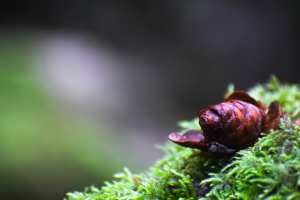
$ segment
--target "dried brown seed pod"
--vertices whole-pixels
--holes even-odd
[[[243,91],[238,91],[233,93],[221,104],[211,106],[199,112],[199,123],[202,129],[202,131],[191,130],[182,135],[175,133],[169,135],[170,140],[182,146],[199,149],[208,152],[215,152],[230,153],[249,146],[255,143],[260,136],[262,132],[268,133],[270,129],[278,129],[279,120],[283,115],[283,111],[281,106],[278,101],[274,101],[270,104],[268,113],[265,115],[265,105],[257,101]]]

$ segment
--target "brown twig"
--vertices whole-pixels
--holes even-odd
[[[78,186],[79,190],[83,193],[86,198],[87,198],[87,196],[83,190],[82,190],[80,186]]]

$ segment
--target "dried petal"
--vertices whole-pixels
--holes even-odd
[[[168,139],[177,144],[185,147],[196,148],[204,151],[208,151],[207,150],[210,146],[209,141],[210,143],[210,139],[203,131],[191,130],[183,134],[182,136],[176,133],[171,133],[168,138]]]
[[[224,102],[227,102],[233,100],[239,100],[249,103],[258,107],[260,107],[260,104],[253,98],[246,93],[247,92],[241,91],[236,91],[234,92],[225,99]]]
[[[277,100],[272,102],[271,103],[268,108],[269,108],[269,110],[267,114],[266,122],[264,128],[262,132],[267,133],[271,130],[269,129],[278,130],[279,128],[279,121],[284,115],[282,107]]]

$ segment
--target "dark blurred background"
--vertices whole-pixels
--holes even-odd
[[[63,199],[67,192],[77,190],[93,184],[97,187],[101,187],[104,181],[111,181],[113,173],[122,171],[125,166],[135,173],[143,172],[159,158],[163,156],[162,152],[155,148],[155,144],[162,144],[166,142],[168,134],[179,129],[175,124],[181,120],[187,120],[195,118],[201,109],[221,101],[229,83],[234,83],[236,90],[246,90],[258,83],[265,83],[271,74],[276,75],[282,82],[299,83],[300,13],[300,1],[241,1],[191,0],[181,1],[169,0],[151,1],[65,0],[39,1],[35,0],[19,1],[3,1],[0,16],[0,199]]]

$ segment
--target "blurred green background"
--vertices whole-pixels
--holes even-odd
[[[299,83],[300,18],[298,1],[245,1],[241,2],[223,1],[131,1],[84,1],[80,0],[52,1],[38,1],[30,0],[9,2],[2,9],[0,16],[0,176],[0,199],[63,199],[67,192],[77,190],[93,184],[98,187],[102,186],[104,181],[111,181],[113,174],[127,167],[134,173],[144,171],[164,154],[155,148],[155,144],[164,143],[169,133],[179,130],[175,123],[181,120],[193,119],[202,108],[221,102],[228,83],[234,83],[236,90],[246,90],[258,83],[263,83],[274,73],[280,81]]]
[[[43,88],[38,72],[33,63],[35,51],[33,37],[29,36],[24,32],[12,31],[4,33],[0,39],[0,66],[0,109],[1,113],[0,128],[1,135],[0,140],[0,157],[1,163],[0,168],[1,184],[3,199],[51,199],[62,198],[66,192],[94,184],[100,186],[106,180],[111,180],[113,173],[122,170],[123,166],[129,166],[134,169],[140,169],[145,166],[142,161],[138,161],[128,146],[128,140],[117,125],[111,125],[104,120],[96,121],[81,114],[78,110],[67,107],[66,103],[61,102]]]
[[[110,136],[103,134],[100,139],[97,135],[92,126],[77,119],[71,116],[62,105],[51,96],[45,92],[37,80],[36,74],[32,66],[32,38],[20,33],[10,32],[5,36],[0,38],[1,51],[0,56],[0,93],[1,99],[0,108],[1,112],[0,129],[1,134],[0,145],[0,155],[1,161],[0,170],[2,194],[6,195],[11,199],[53,199],[57,198],[57,193],[63,194],[69,190],[76,189],[78,184],[82,186],[93,184],[101,185],[103,181],[111,178],[112,173],[119,170],[117,166],[126,161],[121,156],[115,155],[113,160],[109,151],[113,148],[107,143],[100,143],[101,139],[111,140]],[[115,132],[116,130],[104,124],[98,124],[103,132]]]

